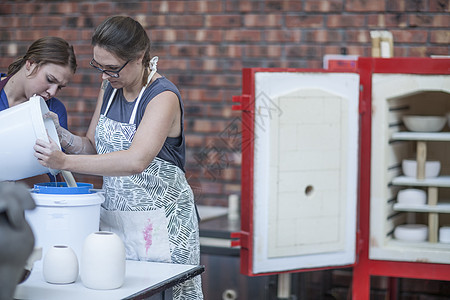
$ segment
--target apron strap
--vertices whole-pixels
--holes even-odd
[[[133,109],[133,111],[130,117],[129,124],[134,124],[138,106],[139,104],[143,93],[153,77],[157,70],[157,68],[158,56],[156,56],[151,59],[150,64],[151,72],[148,77],[146,85],[142,88],[140,92],[137,100]]]
[[[117,89],[114,89],[112,93],[111,94],[110,98],[109,98],[107,106],[105,110],[104,115],[106,116],[112,102],[117,91]]]

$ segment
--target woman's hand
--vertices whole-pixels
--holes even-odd
[[[57,114],[51,111],[48,112],[43,115],[44,120],[45,119],[51,119],[53,122],[55,126],[55,128],[57,132],[59,140],[61,141],[62,137],[62,133],[61,131],[62,127],[61,127],[59,122],[59,118]]]
[[[60,170],[64,168],[65,157],[66,155],[60,149],[59,145],[53,140],[48,136],[50,143],[40,139],[37,139],[34,147],[35,153],[34,155],[38,160],[40,164],[51,169]]]

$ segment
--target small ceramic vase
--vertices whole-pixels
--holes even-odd
[[[47,252],[44,257],[43,264],[43,272],[44,278],[48,283],[57,284],[67,284],[75,282],[78,276],[79,272],[78,260],[76,255],[74,251],[69,247],[65,245],[55,245],[50,248]]]
[[[80,266],[81,270],[81,280],[85,287],[98,290],[115,289],[121,287],[124,281],[125,275],[125,261],[126,257],[124,244],[120,237],[114,233],[106,231],[100,231],[91,234],[86,238],[83,247]]]

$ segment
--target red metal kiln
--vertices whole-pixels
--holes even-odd
[[[441,132],[419,133],[406,130],[402,118],[407,115],[444,115],[450,112],[450,59],[438,58],[358,58],[357,70],[343,71],[298,69],[254,68],[243,70],[242,96],[233,97],[233,102],[239,102],[233,109],[242,111],[242,177],[241,200],[241,231],[232,235],[235,239],[232,244],[241,246],[241,273],[252,276],[348,267],[353,267],[352,299],[370,299],[370,275],[379,276],[450,280],[450,244],[439,242],[438,231],[440,227],[450,224],[450,123]],[[395,227],[406,223],[426,224],[429,239],[419,242],[400,241],[394,234]],[[413,186],[427,192],[427,204],[419,206],[397,205],[398,191]],[[424,178],[423,173],[425,161],[432,158],[441,162],[440,176],[433,178]],[[405,177],[402,172],[402,160],[413,157],[417,160],[417,177]]]

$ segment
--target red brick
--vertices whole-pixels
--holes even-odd
[[[235,45],[225,46],[207,45],[206,48],[206,55],[209,56],[215,57],[220,56],[227,56],[231,58],[238,58],[242,57],[242,46]]]
[[[167,22],[168,26],[175,27],[184,27],[182,28],[191,27],[202,27],[204,22],[203,20],[203,16],[197,15],[169,15],[167,18]]]
[[[407,57],[408,55],[408,48],[403,46],[396,46],[394,40],[394,57]]]
[[[408,50],[407,52],[409,57],[426,57],[427,55],[427,47],[425,46],[422,46],[418,47],[408,48]]]
[[[428,37],[427,31],[423,30],[392,30],[393,37],[394,41],[394,45],[396,43],[426,43],[427,41],[427,35]]]
[[[393,1],[389,1],[385,2],[387,3],[386,9],[387,11],[406,12],[413,12],[426,11],[428,6],[428,0],[419,0],[415,1],[403,0],[391,0]]]
[[[216,71],[220,70],[219,66],[218,65],[218,60],[214,59],[204,59],[202,60],[191,63],[190,70],[197,70],[202,71],[200,70],[209,71]]]
[[[338,42],[343,40],[343,34],[339,31],[332,31],[320,29],[318,30],[308,30],[304,32],[305,40],[307,42],[319,43],[323,43]]]
[[[241,16],[237,15],[210,15],[205,17],[205,26],[208,27],[227,27],[225,28],[234,27],[241,27],[242,23]]]
[[[129,15],[136,13],[141,13],[149,11],[148,4],[149,1],[118,1],[113,8],[113,14],[122,14],[122,13],[125,9]]]
[[[76,3],[65,2],[63,3],[55,3],[47,4],[46,7],[47,5],[46,9],[47,9],[49,14],[57,14],[55,15],[62,14],[68,14],[74,12],[72,11],[77,11],[77,7],[78,7]]]
[[[186,147],[189,148],[198,147],[200,148],[204,146],[204,137],[200,135],[196,135],[191,134],[187,135],[186,136]],[[189,116],[187,117],[191,117],[193,116]]]
[[[12,14],[15,7],[15,5],[9,4],[5,4],[3,3],[0,7],[0,14],[1,16],[6,15]]]
[[[286,57],[295,57],[314,58],[319,58],[323,56],[322,49],[320,46],[306,46],[300,45],[298,46],[287,46],[286,49]]]
[[[449,12],[449,4],[448,0],[430,0],[428,1],[429,5],[429,12]]]
[[[55,27],[57,28],[62,26],[64,18],[60,16],[47,16],[44,18],[36,16],[30,18],[31,20],[30,25],[33,27]]]
[[[270,1],[266,1],[265,4],[264,11],[268,11],[266,12],[272,11],[293,12],[293,11],[298,12],[302,11],[302,1],[294,0],[286,0],[282,1],[276,0],[272,0]]]
[[[168,9],[170,13],[184,13],[185,11],[185,6],[188,5],[187,1],[186,1],[180,0],[182,1],[167,1],[169,3],[168,5]],[[163,2],[167,2],[165,1],[163,1]]]
[[[178,13],[183,13],[185,8],[185,1],[166,1],[163,0],[159,1],[149,1],[149,10],[153,13],[169,14]]]
[[[450,31],[448,30],[441,30],[437,31],[432,31],[430,35],[430,42],[433,43],[450,45]]]
[[[244,18],[244,26],[251,27],[262,27],[266,28],[277,27],[281,27],[282,23],[282,16],[278,14],[266,14],[262,15],[250,14],[251,15],[246,15]]]
[[[281,30],[267,29],[265,30],[264,31],[264,40],[267,42],[276,42],[283,43],[287,42],[296,43],[300,42],[301,38],[302,35],[300,30]]]
[[[200,119],[196,119],[194,122],[194,126],[193,128],[195,132],[206,132],[211,133],[216,132],[221,132],[226,126],[228,124],[227,121],[212,120]]]
[[[327,54],[341,54],[341,47],[337,45],[326,45],[323,47],[324,51],[324,55]]]
[[[63,38],[67,40],[68,41],[73,40],[75,41],[80,40],[80,34],[78,30],[74,29],[57,29],[53,30],[48,30],[46,35],[51,36],[55,36]]]
[[[426,50],[427,55],[426,56],[436,55],[443,56],[447,56],[450,54],[448,45],[445,45],[441,46],[433,46],[427,47],[427,52]]]
[[[331,28],[336,28],[355,27],[360,27],[358,28],[364,27],[366,22],[366,17],[363,15],[359,14],[357,15],[329,15],[327,21],[327,26]]]
[[[262,40],[262,32],[259,30],[237,30],[233,29],[231,30],[227,30],[224,34],[224,39],[225,41],[234,42],[257,42]]]
[[[161,72],[165,72],[168,70],[174,69],[183,70],[187,70],[188,68],[188,63],[185,58],[170,58],[163,56],[159,57],[158,68]]]
[[[167,16],[163,15],[150,16],[142,14],[139,14],[134,17],[144,28],[151,28],[156,27],[167,26],[167,24],[166,20]]]
[[[257,11],[259,11],[264,3],[261,1],[226,1],[225,11],[230,12],[230,11],[234,12],[247,13]]]
[[[16,7],[14,11],[15,14],[27,14],[36,15],[47,14],[48,12],[47,6],[46,4],[22,3],[17,3]]]
[[[21,27],[29,27],[30,25],[30,18],[19,17],[9,16],[2,16],[0,19],[0,28]]]
[[[371,55],[371,45],[348,45],[347,48],[347,54],[350,55],[357,55],[365,57],[370,57]]]
[[[177,31],[178,30],[166,28],[168,29],[155,29],[151,31],[150,36],[151,41],[156,42],[154,41],[172,42],[177,41]]]
[[[31,30],[20,30],[16,31],[16,40],[21,41],[27,41],[31,42],[47,35],[45,30],[38,30],[35,29]]]
[[[241,83],[240,81],[240,77],[233,75],[223,74],[219,76],[208,76],[210,80],[210,86],[217,87],[239,87]],[[202,81],[200,82],[204,82],[206,81]]]
[[[428,15],[422,14],[418,15],[414,14],[415,15],[409,15],[409,18],[408,16],[410,26],[415,27],[438,27],[449,28],[450,26],[450,15],[432,15],[426,14]]]
[[[204,46],[200,46],[189,44],[187,45],[171,45],[170,48],[170,55],[177,56],[181,56],[186,57],[184,56],[193,57],[200,57],[204,55],[206,51],[205,47]]]
[[[181,39],[187,41],[208,42],[219,42],[223,40],[223,31],[218,29],[219,30],[198,29],[200,30],[191,30],[177,31],[181,34],[177,35]]]
[[[109,2],[104,2],[100,3],[79,3],[78,6],[77,10],[81,13],[86,14],[98,14],[98,15],[102,14],[107,15],[111,15],[113,11],[113,4]]]
[[[363,12],[384,11],[385,9],[385,2],[387,1],[381,0],[346,0],[345,5],[346,11],[352,12],[353,11]]]
[[[80,37],[81,41],[85,41],[89,43],[90,45],[91,38],[93,34],[94,30],[95,29],[88,29],[84,28],[86,29],[78,29],[80,33]]]
[[[226,99],[231,99],[231,97],[226,97],[226,91],[214,89],[206,89],[205,88],[203,100],[204,99],[209,101],[222,102]]]
[[[244,48],[245,55],[249,57],[280,57],[282,51],[281,46],[271,45],[267,45],[262,47],[258,45],[253,46],[249,45]]]
[[[370,27],[386,28],[387,27],[397,27],[404,28],[408,26],[407,21],[407,15],[405,14],[378,14],[376,15],[369,15],[367,18],[367,25]]]
[[[76,55],[80,55],[84,54],[92,56],[92,53],[93,49],[91,45],[86,43],[87,44],[74,44],[74,50],[76,54]]]
[[[323,27],[324,23],[324,16],[322,15],[307,15],[293,16],[287,15],[285,18],[286,27],[288,28],[297,27],[302,28],[315,27],[315,28],[319,27]]]
[[[184,11],[186,12],[193,13],[201,14],[206,13],[215,13],[222,12],[223,10],[223,3],[219,1],[188,1],[190,2],[186,3]]]
[[[305,11],[310,12],[325,12],[323,13],[332,12],[338,12],[343,11],[344,6],[343,5],[343,1],[339,0],[324,0],[320,1],[314,0],[306,0],[305,3]]]
[[[225,184],[224,187],[224,192],[227,194],[232,194],[234,193],[239,194],[241,191],[241,187],[240,183],[236,183],[238,184]],[[240,178],[240,170],[235,170],[236,174],[234,178]]]

